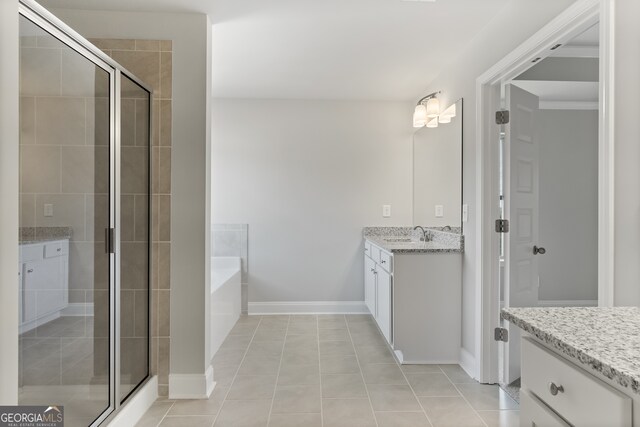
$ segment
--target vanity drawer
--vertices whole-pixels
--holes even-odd
[[[631,425],[632,403],[630,398],[592,375],[566,361],[525,336],[522,340],[522,377],[523,389],[528,389],[563,418],[573,425],[582,426],[602,426],[619,427]],[[554,395],[552,391],[553,385],[563,388]],[[604,412],[601,408],[608,408]]]
[[[380,258],[379,265],[383,268],[388,272],[390,273],[392,272],[393,264],[393,259],[392,255],[386,252],[381,250],[380,253]]]
[[[47,258],[57,257],[59,256],[68,255],[68,241],[57,241],[53,242],[45,243],[44,250],[44,257]]]

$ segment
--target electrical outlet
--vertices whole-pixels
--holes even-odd
[[[53,204],[44,204],[44,206],[43,213],[44,217],[52,217],[54,216],[53,209]]]
[[[468,208],[468,204],[463,204],[462,207],[462,222],[468,222],[468,213],[469,215]]]
[[[435,205],[435,217],[440,218],[444,216],[443,209],[443,205]]]
[[[383,205],[383,216],[384,218],[388,218],[391,217],[391,205]]]

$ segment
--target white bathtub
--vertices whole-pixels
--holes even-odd
[[[211,257],[211,328],[211,354],[215,355],[223,341],[237,321],[241,313],[241,258],[237,257]]]

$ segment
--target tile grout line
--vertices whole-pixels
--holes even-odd
[[[433,424],[426,410],[422,404],[413,387],[407,377],[405,372],[402,368],[402,365],[399,364],[397,360],[396,359],[396,364],[400,370],[411,391],[416,399],[418,403],[430,426],[433,427]],[[444,374],[442,370],[439,365],[436,365],[440,371]]]
[[[480,420],[482,422],[484,426],[489,427],[487,423],[480,415],[476,409],[470,403],[466,397],[453,381],[451,379],[444,370],[442,370],[444,374],[462,398],[472,410]]]
[[[364,385],[365,389],[372,413],[374,420],[376,426],[379,427],[378,421],[372,403],[368,388],[365,382],[361,364],[354,344],[349,324],[345,315],[345,319],[347,326],[347,330],[349,337],[359,369],[359,372]]]
[[[227,400],[227,398],[238,375],[238,373],[245,359],[251,345],[252,344],[258,329],[262,323],[263,317],[261,316],[259,321],[255,328],[252,335],[251,334],[251,339],[245,350],[242,358],[236,370],[233,378],[223,399],[221,406],[213,420],[212,427],[216,424],[218,418]],[[214,370],[215,373],[215,367]]]
[[[175,404],[175,401],[173,401],[160,420],[156,426],[157,427],[159,427]]]
[[[271,403],[267,420],[267,427],[269,426],[275,400],[275,397],[278,385],[279,377],[281,369],[284,356],[284,349],[286,345],[289,327],[291,320],[291,316],[288,316],[287,322],[287,326],[285,330],[285,336],[283,342],[283,344],[280,355],[280,360],[276,376],[276,380],[274,386],[273,395],[272,393]]]

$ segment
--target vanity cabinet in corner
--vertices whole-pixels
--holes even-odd
[[[364,282],[365,304],[400,362],[406,364],[459,363],[461,343],[461,268],[462,262],[461,251],[453,251],[430,242],[417,244],[415,249],[398,249],[393,245],[378,244],[367,238],[365,242],[364,255]]]
[[[365,303],[369,311],[376,321],[380,330],[386,339],[390,344],[393,342],[391,313],[392,309],[392,281],[391,268],[393,261],[392,255],[373,245],[369,242],[365,242],[364,272],[365,284]]]

